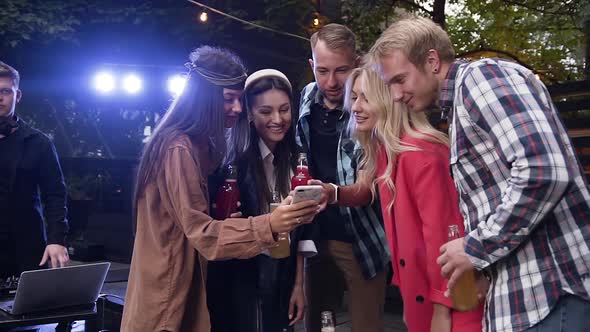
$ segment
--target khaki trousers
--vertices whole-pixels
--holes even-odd
[[[353,332],[383,332],[383,308],[385,299],[386,279],[385,271],[380,272],[370,280],[364,279],[358,262],[353,253],[352,244],[339,241],[324,241],[318,245],[318,256],[307,259],[305,268],[306,276],[306,295],[308,303],[308,308],[305,318],[305,324],[306,332],[321,332],[321,311],[333,311],[342,306],[342,297],[345,286],[348,290],[348,308]]]

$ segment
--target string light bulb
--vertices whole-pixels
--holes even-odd
[[[203,23],[206,23],[208,20],[208,13],[206,11],[202,11],[204,12],[201,12],[199,16],[199,20]]]
[[[314,18],[313,21],[313,25],[314,27],[318,27],[320,24],[320,20],[318,18]]]

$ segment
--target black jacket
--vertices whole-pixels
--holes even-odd
[[[19,128],[12,134],[0,140],[0,208],[1,226],[10,239],[2,246],[7,250],[4,254],[4,261],[12,259],[13,273],[17,274],[25,270],[38,269],[46,244],[64,244],[68,228],[66,217],[66,189],[63,176],[54,145],[46,135],[19,120]]]
[[[277,331],[282,332],[285,327],[290,332],[288,313],[288,308],[297,270],[297,262],[298,242],[311,237],[311,228],[306,225],[296,229],[290,233],[291,243],[291,255],[283,259],[274,259],[262,254],[247,260],[232,260],[216,262],[209,262],[207,281],[207,298],[213,332],[228,332],[232,331],[249,332],[273,332]],[[238,187],[240,191],[241,211],[244,217],[260,214],[261,209],[253,170],[245,158],[238,162]],[[223,179],[218,177],[210,182],[212,189],[217,188]]]

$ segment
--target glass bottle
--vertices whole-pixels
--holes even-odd
[[[332,313],[331,311],[324,311],[322,312],[321,313],[321,332],[335,332],[335,325]]]
[[[476,307],[479,303],[475,281],[475,277],[474,270],[468,270],[460,276],[451,292],[451,298],[455,309],[462,311],[468,311]],[[461,237],[458,225],[449,225],[448,230],[448,240],[450,241]]]
[[[308,180],[312,179],[309,173],[307,157],[306,153],[300,153],[298,159],[295,175],[291,178],[291,189],[295,189],[297,186],[304,185],[308,185]]]
[[[273,247],[269,249],[270,255],[273,258],[277,259],[289,257],[290,253],[290,241],[288,231],[283,233],[279,233],[277,237],[277,246]],[[270,212],[274,211],[281,203],[280,193],[275,190],[272,194],[270,206]]]
[[[240,196],[237,184],[237,170],[235,166],[230,164],[226,166],[224,171],[225,177],[225,181],[222,186],[218,190],[215,203],[213,206],[213,217],[218,220],[223,220],[230,217],[228,216],[237,211],[237,204],[240,198]]]

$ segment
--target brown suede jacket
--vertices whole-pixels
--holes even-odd
[[[258,255],[263,250],[276,244],[271,232],[269,215],[263,215],[246,219],[234,218],[221,221],[212,219],[208,214],[209,201],[207,186],[207,177],[212,171],[209,156],[209,147],[206,141],[194,142],[185,136],[177,139],[168,148],[163,161],[163,169],[152,182],[148,184],[137,204],[137,227],[132,260],[122,322],[121,331],[210,331],[209,315],[207,310],[205,286],[206,282],[207,260],[220,260],[232,258],[248,258]]]

